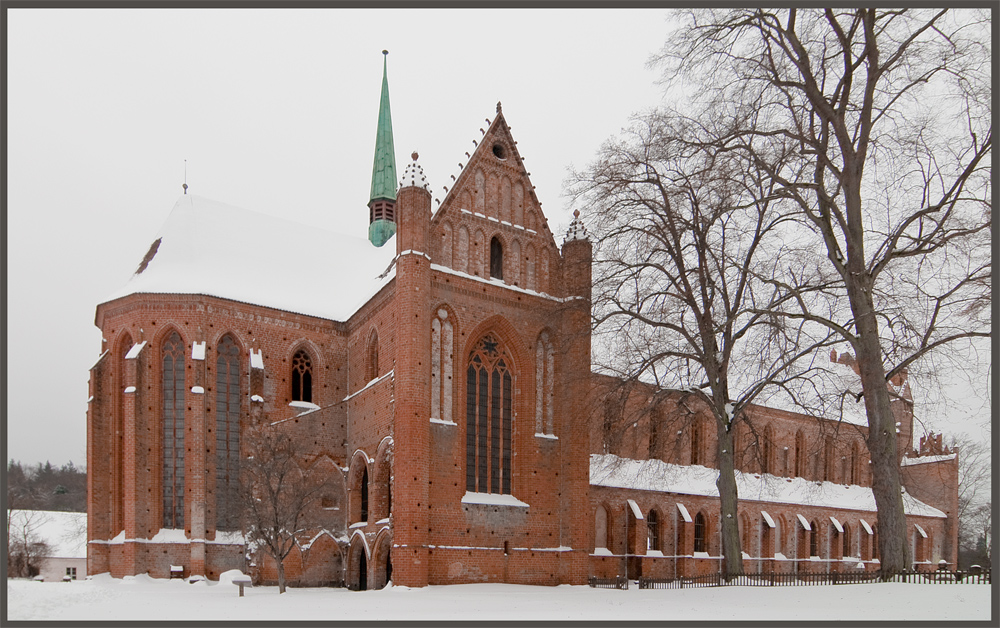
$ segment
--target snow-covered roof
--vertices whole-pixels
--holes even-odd
[[[928,463],[933,463],[955,459],[955,454],[932,455],[915,457],[903,457],[901,461],[901,466],[907,466]]]
[[[592,454],[590,462],[590,485],[675,493],[684,495],[717,496],[716,482],[719,470],[697,465],[676,465],[657,460],[633,460],[609,454]],[[788,478],[765,474],[737,473],[736,478],[740,499],[760,502],[792,504],[875,512],[876,506],[871,487],[811,481],[800,478]],[[945,518],[945,513],[918,500],[903,492],[905,514]]]
[[[387,272],[395,255],[395,243],[392,239],[382,247],[375,247],[364,237],[353,237],[246,210],[192,195],[184,195],[177,202],[156,237],[142,268],[120,289],[108,296],[107,301],[138,293],[208,295],[342,322],[352,315],[394,276],[394,270]]]
[[[87,513],[54,511],[14,510],[11,514],[11,534],[13,538],[25,529],[36,538],[45,542],[49,547],[48,557],[57,558],[87,558]]]

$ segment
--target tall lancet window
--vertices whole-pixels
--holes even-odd
[[[216,367],[216,485],[215,489],[216,503],[216,529],[221,530],[232,530],[238,528],[238,485],[240,438],[240,407],[241,403],[240,368],[240,350],[231,336],[226,335],[218,345]]]
[[[554,352],[547,332],[541,333],[536,344],[536,403],[535,430],[536,434],[543,434],[554,435]]]
[[[184,414],[185,392],[184,344],[177,332],[172,332],[163,343],[161,356],[162,408],[161,418],[162,428],[162,445],[163,528],[184,528]]]
[[[513,391],[512,362],[504,347],[491,333],[481,339],[470,354],[467,372],[467,409],[466,426],[467,448],[467,490],[471,492],[511,494],[512,395]]]
[[[437,315],[431,324],[431,417],[452,423],[453,400],[452,395],[453,367],[453,329],[452,324],[448,319],[448,311],[442,308],[437,311]]]

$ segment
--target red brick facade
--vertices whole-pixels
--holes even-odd
[[[321,504],[323,525],[303,536],[284,566],[292,584],[378,588],[388,580],[407,586],[480,582],[583,584],[589,575],[621,572],[625,553],[632,555],[631,574],[666,575],[718,568],[717,503],[710,497],[591,485],[591,452],[686,465],[710,463],[715,429],[689,427],[651,436],[650,414],[608,432],[598,409],[617,404],[621,415],[636,399],[607,400],[608,380],[590,373],[590,245],[577,225],[560,249],[550,231],[499,106],[497,115],[440,207],[432,215],[430,193],[415,184],[402,187],[397,197],[394,278],[345,320],[332,320],[210,295],[132,293],[97,306],[96,322],[105,340],[104,353],[91,370],[88,418],[88,573],[170,575],[171,566],[213,579],[229,568],[254,571],[263,582],[276,579],[273,563],[246,554],[237,530],[219,531],[220,412],[238,413],[243,452],[247,427],[261,421],[277,422],[299,443],[303,468],[314,468],[332,479]],[[743,496],[747,564],[786,569],[847,569],[830,515],[845,523],[861,560],[866,560],[861,517],[874,524],[874,513],[769,503]],[[774,436],[765,462],[748,454],[739,467],[748,472],[865,485],[869,482],[862,430],[842,430],[793,413],[754,407]],[[947,512],[949,518],[914,517],[929,536],[927,561],[955,559],[953,472],[937,480],[915,465],[910,474],[916,483],[945,482],[945,489],[913,489],[913,495]],[[228,337],[240,350],[238,402],[221,399],[219,349]],[[797,514],[817,521],[819,558],[800,557]],[[647,551],[649,512],[657,512],[659,554]],[[163,525],[168,496],[182,514],[183,529]],[[319,271],[333,300],[339,268]],[[604,509],[604,546],[595,546],[595,522]],[[170,338],[184,346],[183,357],[165,358]],[[678,503],[701,522],[697,540]],[[762,508],[777,522],[779,533],[762,528]],[[169,425],[180,433],[173,449],[163,438]],[[794,457],[796,437],[813,448]],[[676,397],[658,411],[676,414]],[[300,398],[308,370],[309,400]],[[899,437],[909,445],[910,419]],[[171,372],[177,379],[173,389],[163,386]],[[180,493],[167,495],[170,477]],[[633,499],[643,518],[625,505]],[[750,452],[750,434],[739,439]]]

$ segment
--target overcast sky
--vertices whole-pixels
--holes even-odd
[[[186,159],[189,193],[326,229],[366,236],[370,182],[384,49],[389,49],[388,66],[397,167],[399,173],[416,150],[436,198],[441,198],[500,102],[558,244],[570,219],[561,187],[569,166],[583,167],[634,112],[654,106],[664,96],[645,62],[665,41],[669,26],[665,10],[421,10],[11,9],[7,12],[8,128],[8,289],[7,457],[27,462],[86,463],[87,373],[102,351],[101,333],[94,325],[95,307],[129,279],[182,191]],[[976,398],[949,418],[977,435],[989,411]],[[318,274],[317,290],[335,285],[336,268]]]

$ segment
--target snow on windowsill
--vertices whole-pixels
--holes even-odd
[[[203,394],[205,391],[203,387],[201,386],[194,386],[191,388],[191,392],[197,394]]]
[[[551,440],[558,440],[558,437],[556,435],[552,434],[539,433],[535,433],[534,436],[538,438],[543,438]]]
[[[376,525],[386,524],[390,523],[390,519],[389,517],[378,520],[376,523]]]
[[[137,390],[135,386],[129,386],[125,388],[123,392],[126,394],[133,393]]]
[[[664,556],[662,552],[663,551],[657,550],[647,549],[646,552],[645,556],[653,556],[660,557]]]
[[[288,406],[294,408],[301,410],[300,414],[307,412],[315,411],[320,409],[319,405],[310,402],[302,401],[293,401],[288,404]]]
[[[712,558],[708,552],[700,551],[695,551],[692,556],[695,558]]]
[[[457,423],[450,421],[434,418],[430,418],[429,421],[435,424],[453,426],[457,426]]]
[[[465,504],[473,504],[496,505],[520,507],[529,508],[528,504],[517,499],[511,495],[486,493],[470,492],[466,491],[461,501]]]
[[[251,396],[251,401],[261,403],[265,400],[261,396],[256,394]]]
[[[367,526],[369,522],[365,521],[360,521],[349,526],[349,529],[353,529]]]

